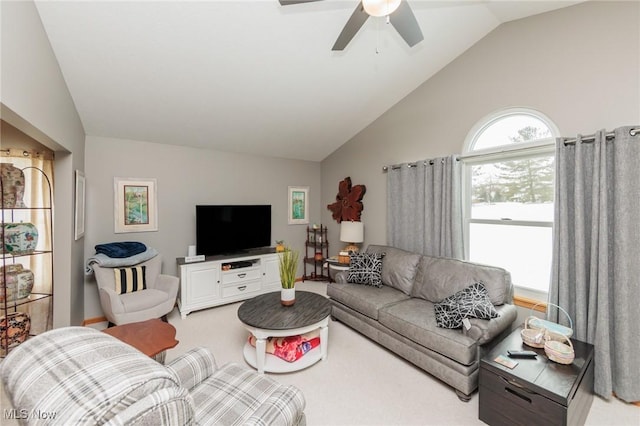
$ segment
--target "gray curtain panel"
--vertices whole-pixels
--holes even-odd
[[[461,185],[460,179],[461,167],[455,156],[451,156],[409,164],[398,165],[389,169],[387,179],[387,240],[389,245],[406,250],[428,255],[459,258],[463,256]]]
[[[640,126],[617,128],[613,139],[607,140],[605,131],[596,132],[595,141],[583,141],[580,135],[574,145],[565,145],[564,140],[558,138],[556,153],[556,184],[552,278],[548,301],[565,308],[573,320],[574,338],[594,344],[595,350],[595,393],[608,399],[614,391],[624,401],[640,401],[640,255],[640,134],[631,135],[631,130]],[[547,315],[552,320],[568,325],[563,314],[559,315],[556,309],[550,308]]]

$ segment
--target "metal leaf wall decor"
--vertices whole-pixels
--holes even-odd
[[[347,177],[339,183],[339,190],[334,203],[328,205],[327,207],[332,213],[332,217],[340,224],[343,220],[350,221],[360,221],[363,206],[362,199],[366,192],[366,188],[365,185],[357,185],[353,186],[350,177]]]

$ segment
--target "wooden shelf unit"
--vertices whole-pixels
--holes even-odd
[[[304,274],[301,280],[322,281],[329,281],[328,270],[325,275],[324,265],[329,255],[329,245],[327,235],[327,227],[322,225],[317,228],[307,226],[307,238],[305,244],[305,256],[303,261],[304,269]]]

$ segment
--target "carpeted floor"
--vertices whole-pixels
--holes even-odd
[[[452,389],[339,322],[331,321],[329,328],[328,358],[304,370],[294,373],[271,375],[281,382],[297,386],[303,391],[307,403],[305,411],[308,425],[484,425],[478,419],[478,393],[474,393],[470,402],[464,403],[459,400]],[[167,361],[196,346],[206,346],[211,348],[219,365],[230,362],[246,365],[241,352],[248,334],[237,318],[239,303],[193,312],[183,321],[176,308],[169,316],[169,322],[176,327],[179,345],[167,352]],[[586,421],[586,425],[640,425],[640,408],[615,400],[607,401],[596,397]],[[297,289],[316,292],[326,296],[326,283],[318,282],[297,283]],[[0,411],[8,409],[10,405],[4,392],[0,385]],[[16,420],[7,420],[1,411],[0,425],[17,425]]]
[[[281,382],[298,386],[303,392],[308,403],[305,410],[308,425],[480,425],[485,424],[478,420],[478,393],[474,393],[470,402],[464,403],[459,400],[452,389],[351,329],[336,321],[330,321],[328,358],[304,370],[292,373],[271,375]],[[211,348],[219,364],[230,362],[246,365],[241,351],[248,334],[237,318],[237,312],[240,302],[192,313],[183,321],[176,309],[169,317],[169,322],[176,327],[179,345],[167,353],[167,361],[196,346],[207,346]],[[587,419],[586,425],[640,425],[640,408],[616,400],[608,401],[596,397]],[[303,282],[296,285],[297,290],[312,291],[326,295],[326,282]]]

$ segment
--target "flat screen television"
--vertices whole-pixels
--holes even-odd
[[[271,245],[271,205],[196,205],[196,254],[208,256],[222,254],[232,254],[245,252],[249,250]]]

